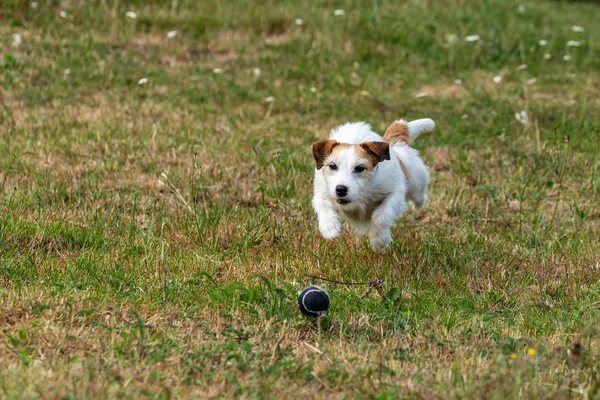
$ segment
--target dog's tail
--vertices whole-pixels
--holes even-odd
[[[421,133],[426,132],[431,132],[435,129],[435,124],[433,120],[428,118],[424,118],[422,119],[415,120],[408,123],[408,127],[410,136],[410,140],[412,141],[418,137]]]
[[[393,145],[399,142],[404,142],[409,144],[423,132],[432,132],[435,126],[434,120],[427,118],[412,121],[407,123],[406,121],[402,120],[396,121],[387,128],[384,134],[383,139],[391,145]]]

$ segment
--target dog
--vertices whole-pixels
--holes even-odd
[[[314,180],[314,193],[312,204],[318,218],[320,234],[326,239],[333,239],[340,235],[342,228],[342,222],[346,222],[358,236],[368,235],[371,248],[378,252],[384,251],[392,242],[390,229],[398,215],[402,214],[407,208],[407,199],[411,201],[416,208],[421,208],[427,200],[426,194],[430,179],[428,169],[420,157],[418,151],[410,147],[411,142],[423,132],[431,132],[435,126],[434,120],[426,118],[408,122],[401,120],[395,121],[386,130],[383,137],[372,131],[371,126],[363,122],[347,123],[332,129],[329,140],[320,141],[311,146],[316,165]]]

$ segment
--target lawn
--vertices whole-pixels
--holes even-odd
[[[220,1],[13,0],[0,2],[0,365],[0,397],[5,398],[465,398],[600,398],[600,31],[598,2],[537,0],[275,1]],[[437,129],[414,142],[433,174],[427,206],[400,217],[392,232],[394,243],[389,253],[373,254],[366,241],[346,233],[332,242],[321,239],[311,204],[314,164],[309,145],[328,136],[329,129],[347,121],[366,121],[380,134],[394,119],[434,118]],[[325,286],[333,301],[328,315],[317,321],[304,317],[297,308],[297,290],[314,283]]]

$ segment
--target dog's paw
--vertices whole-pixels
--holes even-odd
[[[323,238],[330,240],[336,238],[340,235],[342,227],[340,220],[328,220],[319,223],[319,229],[321,234]]]
[[[392,242],[392,238],[390,234],[389,229],[385,230],[371,230],[369,233],[369,237],[370,245],[373,251],[378,252],[383,252],[389,247]]]

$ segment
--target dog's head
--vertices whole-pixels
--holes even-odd
[[[390,159],[389,144],[385,142],[367,142],[356,145],[340,143],[334,140],[326,140],[312,144],[312,150],[316,163],[317,170],[322,170],[324,176],[327,183],[327,188],[330,198],[335,200],[341,206],[348,207],[362,199],[368,196],[369,184],[374,174],[378,163]]]

